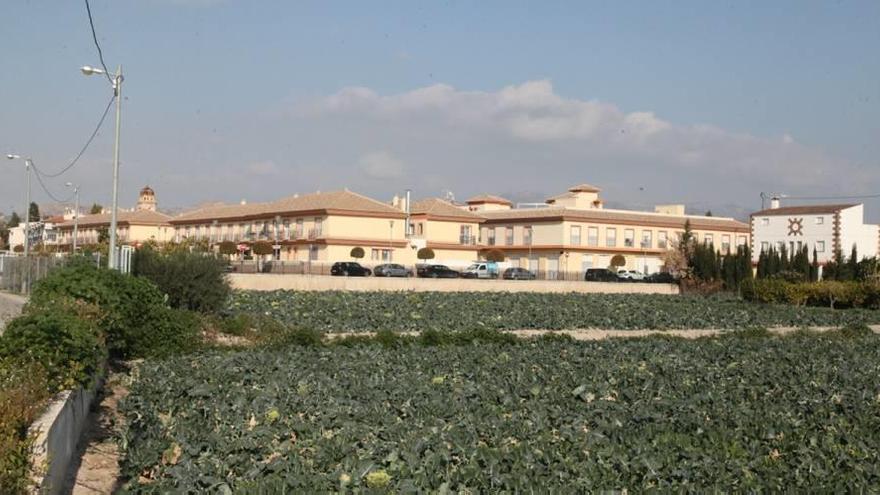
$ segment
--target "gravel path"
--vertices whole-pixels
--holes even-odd
[[[25,297],[0,292],[0,335],[3,332],[6,322],[19,315],[26,301]]]

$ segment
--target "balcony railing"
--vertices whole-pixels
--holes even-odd
[[[652,247],[651,244],[653,244],[649,241],[643,240],[640,244],[641,248],[646,249],[648,249]]]
[[[477,244],[477,240],[476,236],[461,235],[459,241],[460,244],[465,245],[475,245]]]
[[[309,230],[308,234],[308,238],[309,240],[313,240],[318,238],[322,236],[322,229],[318,228],[314,228]]]

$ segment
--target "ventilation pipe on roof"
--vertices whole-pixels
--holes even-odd
[[[780,197],[778,196],[774,196],[771,198],[770,205],[770,209],[776,209],[780,208]]]
[[[411,228],[410,220],[411,212],[411,190],[407,188],[405,196],[405,213],[406,217],[405,222],[405,234],[408,239],[412,235]]]

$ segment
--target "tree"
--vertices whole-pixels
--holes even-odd
[[[109,228],[107,227],[102,227],[98,229],[98,242],[99,244],[103,244],[109,242]]]
[[[237,247],[235,243],[231,241],[222,241],[218,246],[218,250],[219,254],[224,255],[230,256],[238,253]]]
[[[425,247],[418,250],[417,253],[417,258],[424,262],[435,258],[435,252],[430,248]]]
[[[40,216],[40,212],[37,203],[33,202],[31,202],[29,206],[29,212],[30,220],[33,221],[39,221],[41,217]]]
[[[252,249],[253,254],[261,256],[273,254],[274,250],[271,244],[265,241],[258,241],[253,244]]]
[[[713,217],[713,214],[711,210],[708,210],[705,214],[706,217]]]
[[[504,252],[499,249],[490,249],[485,255],[486,260],[492,262],[502,262],[505,260],[505,256]]]
[[[101,214],[103,210],[103,207],[99,204],[94,202],[90,209],[89,214]]]
[[[626,260],[624,256],[620,254],[617,254],[612,257],[610,261],[609,267],[613,269],[616,268],[621,267],[626,265]]]
[[[17,212],[13,211],[11,214],[6,226],[11,229],[12,228],[17,227],[21,224],[21,219],[17,213]]]
[[[359,247],[355,247],[351,249],[350,256],[355,259],[361,259],[365,256],[365,252],[363,248]]]

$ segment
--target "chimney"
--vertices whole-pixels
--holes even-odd
[[[396,194],[395,194],[392,199],[391,203],[392,207],[396,208],[400,208],[401,206],[400,201],[400,197]]]
[[[780,208],[780,198],[777,196],[775,196],[771,198],[770,205],[770,209],[776,209]]]

